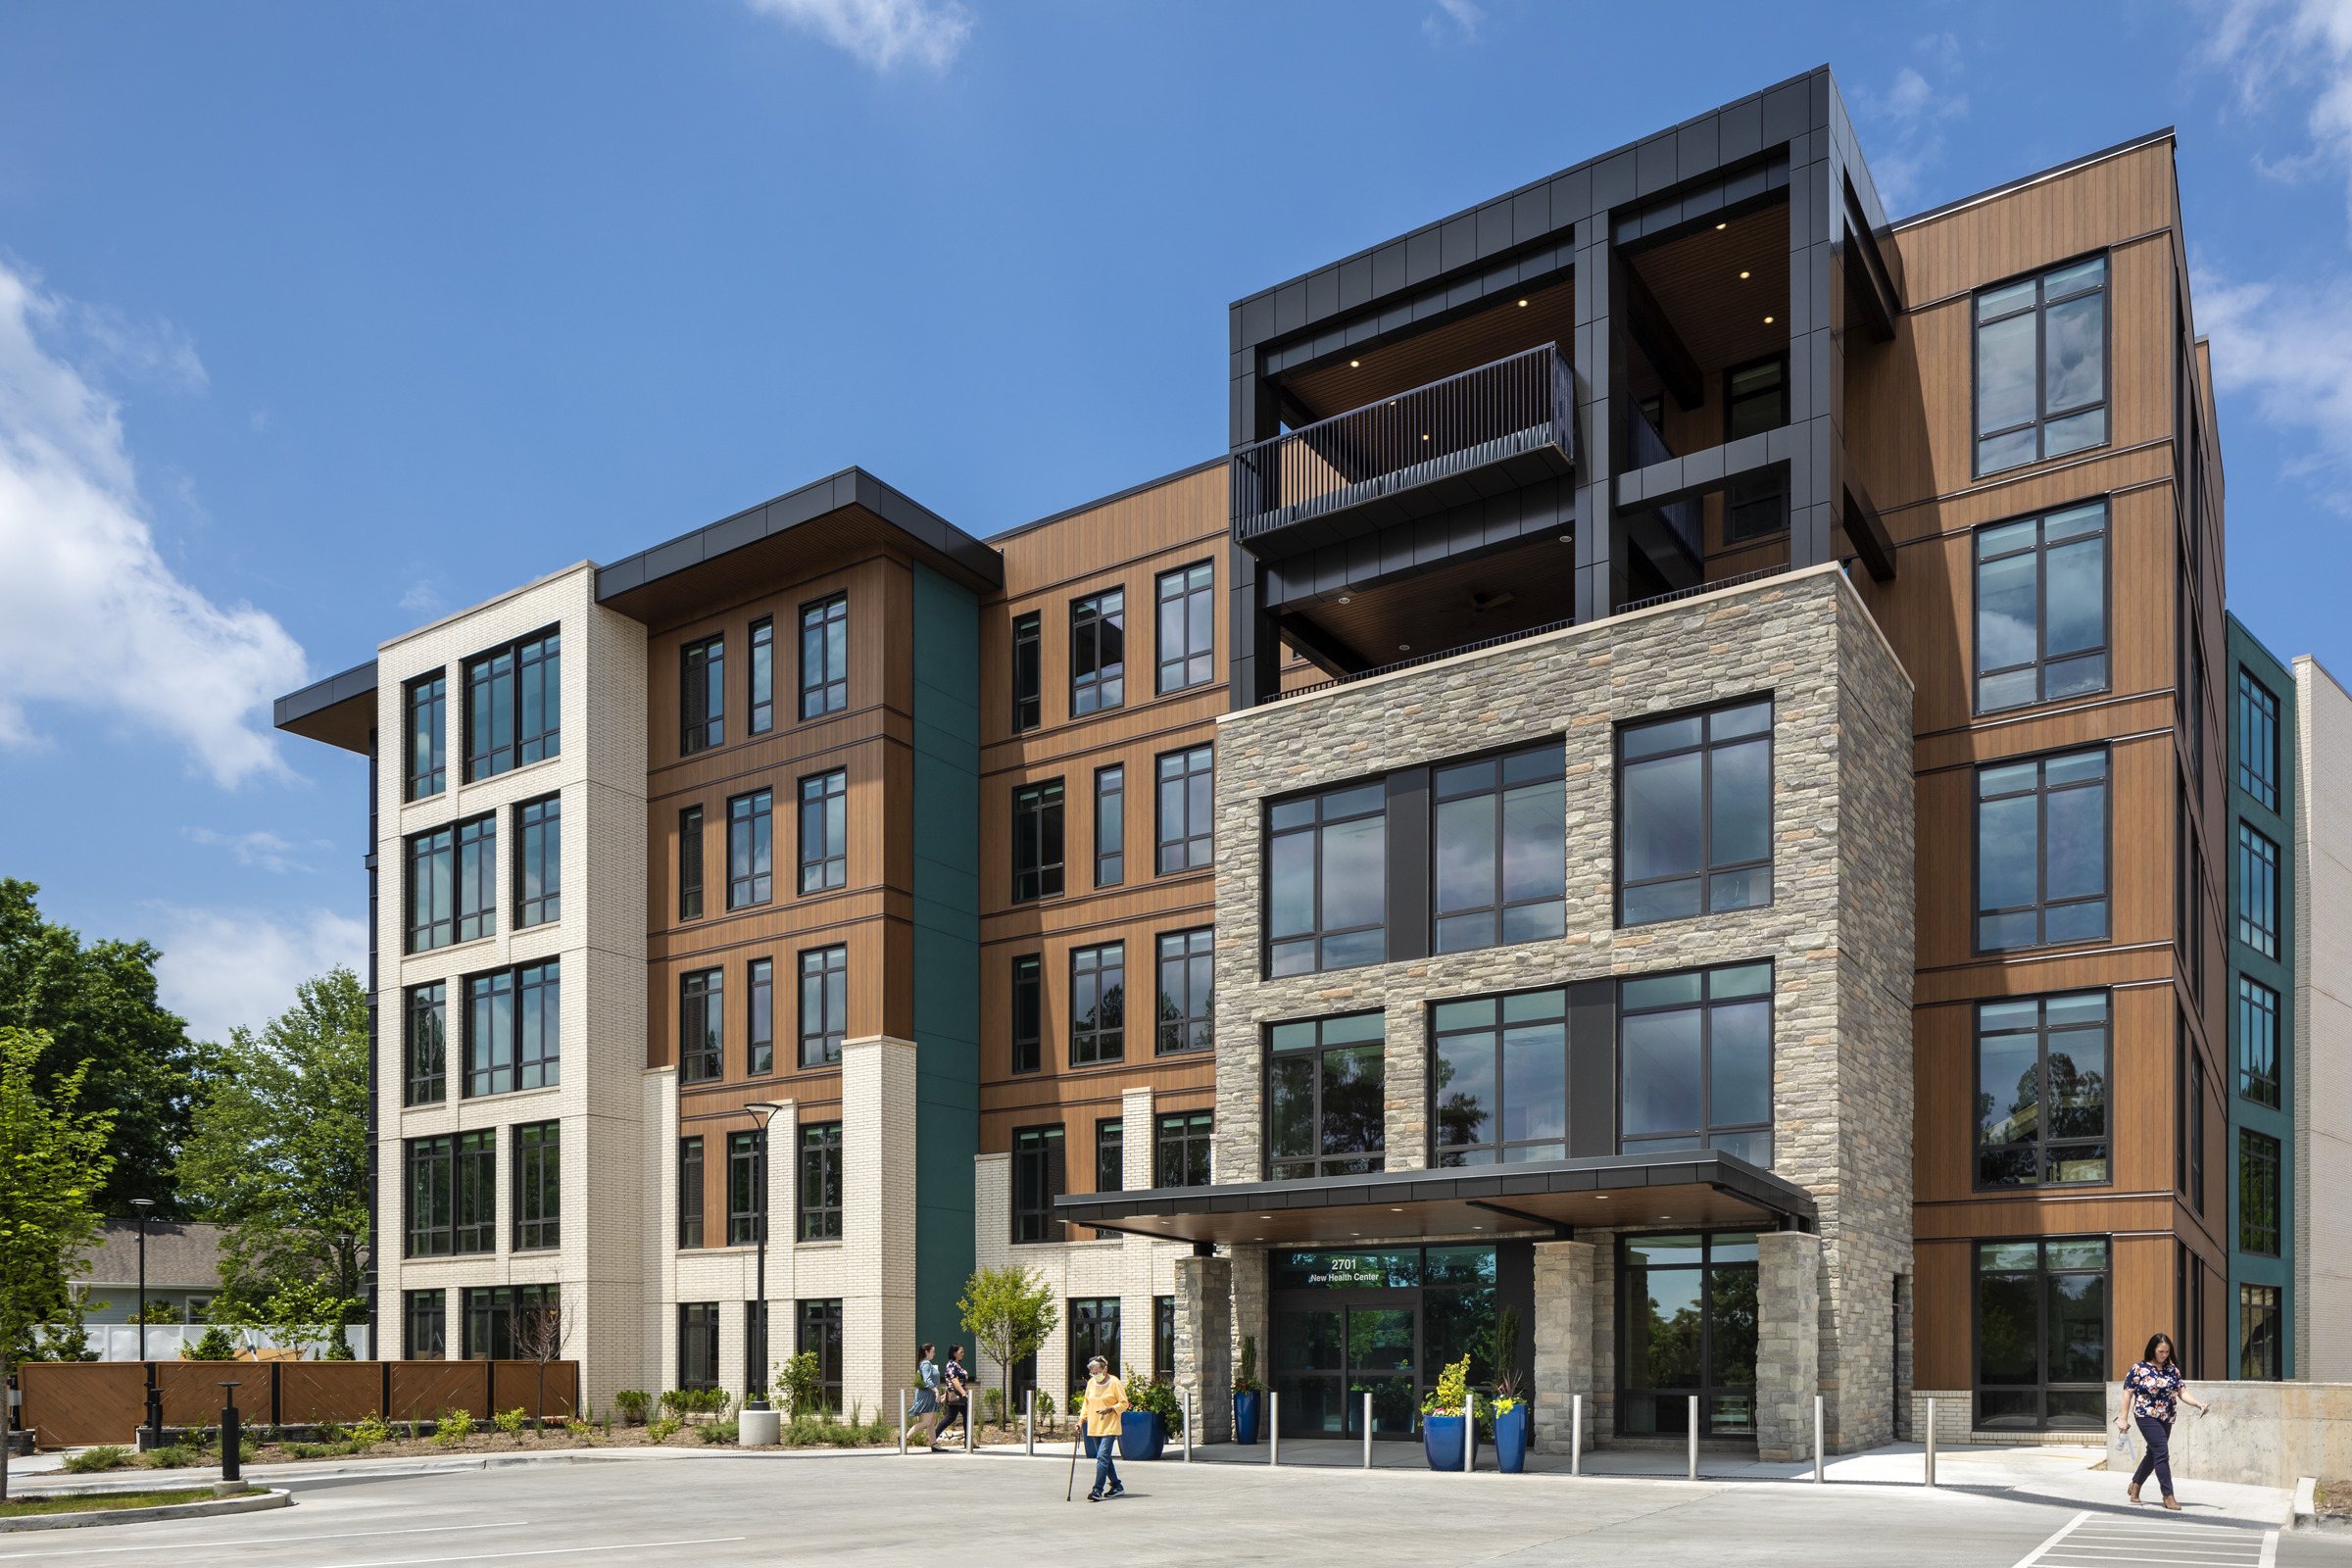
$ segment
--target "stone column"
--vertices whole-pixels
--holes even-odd
[[[1234,1368],[1238,1374],[1243,1336],[1254,1337],[1257,1354],[1256,1374],[1263,1386],[1271,1387],[1272,1345],[1269,1331],[1268,1293],[1268,1256],[1264,1247],[1246,1246],[1233,1249],[1230,1257],[1232,1276],[1232,1336],[1230,1343]]]
[[[1232,1437],[1233,1319],[1233,1266],[1229,1258],[1189,1256],[1177,1260],[1175,1303],[1175,1374],[1180,1399],[1184,1391],[1192,1391],[1198,1428],[1193,1438],[1196,1443],[1227,1442]]]
[[[1538,1452],[1565,1454],[1570,1450],[1573,1396],[1584,1395],[1585,1445],[1590,1448],[1594,1420],[1593,1278],[1598,1246],[1583,1242],[1553,1242],[1535,1245],[1535,1351],[1532,1388],[1534,1402],[1534,1444]]]
[[[1759,1460],[1791,1463],[1812,1458],[1812,1400],[1819,1390],[1820,1237],[1796,1232],[1771,1232],[1758,1235],[1759,1266],[1757,1295],[1756,1425]]]

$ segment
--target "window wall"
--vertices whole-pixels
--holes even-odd
[[[1564,749],[1554,741],[1532,749],[1436,769],[1432,781],[1434,804],[1434,951],[1443,954],[1561,937],[1564,933],[1565,850]]]
[[[1975,537],[1976,639],[1976,704],[1978,712],[1989,712],[2101,691],[2108,687],[2106,504],[2101,502],[1979,529]]]
[[[1979,475],[2107,444],[2107,337],[2105,257],[2094,257],[1980,292],[1975,297],[1976,471]]]
[[[403,1102],[410,1105],[439,1102],[447,1098],[447,984],[437,983],[411,988],[406,1015],[407,1070]]]
[[[555,1249],[561,1245],[561,1122],[551,1120],[515,1126],[514,1219],[514,1248],[516,1251]]]
[[[557,921],[561,916],[561,799],[552,796],[517,807],[516,915],[516,929]]]
[[[407,756],[405,798],[413,802],[441,794],[446,789],[448,759],[447,720],[447,681],[445,673],[437,673],[411,681],[404,689],[405,722]]]
[[[1268,809],[1267,971],[1274,977],[1379,962],[1385,955],[1386,797],[1383,785],[1376,781],[1275,805]]]
[[[798,1175],[799,1239],[803,1241],[839,1241],[843,1234],[843,1124],[838,1121],[805,1124],[800,1129],[800,1161]]]
[[[1058,1125],[1016,1129],[1012,1139],[1013,1243],[1058,1242],[1064,1240],[1067,1227],[1054,1217],[1054,1200],[1064,1192],[1064,1129]]]
[[[1977,772],[1977,950],[1992,952],[2102,939],[2108,934],[2108,759],[2102,749],[1980,767]]]
[[[1373,1012],[1273,1025],[1267,1029],[1268,1073],[1267,1119],[1268,1179],[1281,1180],[1371,1172],[1385,1169],[1385,1072],[1384,1014]]]
[[[466,662],[467,722],[466,780],[476,781],[560,755],[560,635],[553,629]]]
[[[1771,904],[1772,705],[1770,700],[1625,727],[1618,735],[1618,791],[1620,817],[1620,925],[1635,925]]]
[[[1620,1147],[1622,1152],[1716,1149],[1767,1170],[1773,1165],[1773,967],[1767,962],[1626,979],[1619,987]]]
[[[2110,1004],[2106,992],[1982,1003],[1977,1009],[1977,1186],[1979,1190],[2075,1184],[2104,1184],[2111,1180],[2109,1134]]]
[[[1566,1158],[1568,1083],[1565,990],[1549,990],[1437,1004],[1431,1007],[1431,1093],[1436,1165],[1446,1167]]]
[[[1752,1232],[1623,1237],[1619,1245],[1620,1320],[1623,1353],[1618,1410],[1619,1431],[1632,1437],[1689,1433],[1691,1396],[1696,1396],[1703,1436],[1748,1436],[1755,1431],[1758,1250]]]
[[[2099,1430],[2104,1423],[2109,1334],[2109,1244],[2104,1237],[1986,1242],[1976,1245],[1974,1284],[1976,1352],[1975,1426],[1977,1430]]]
[[[469,1098],[552,1086],[561,1081],[561,961],[553,960],[470,977],[465,982],[467,1000],[465,1093]]]

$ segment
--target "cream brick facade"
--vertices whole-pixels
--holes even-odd
[[[2352,1211],[2345,1200],[2352,1192],[2352,697],[2315,658],[2294,659],[2298,710],[2295,805],[2295,986],[2292,1101],[2295,1133],[2290,1210],[2295,1236],[2294,1328],[2296,1376],[2305,1381],[2352,1383]]]

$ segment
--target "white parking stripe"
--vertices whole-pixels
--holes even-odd
[[[419,1565],[492,1560],[548,1555],[570,1555],[598,1551],[622,1550],[639,1550],[694,1544],[735,1543],[749,1538],[732,1537],[571,1546],[493,1553],[472,1554],[415,1559],[393,1559],[329,1565],[325,1568],[416,1568]]]
[[[2265,1533],[2259,1564],[2259,1568],[2274,1568],[2279,1533],[2274,1529]]]
[[[2073,1532],[2093,1516],[2086,1510],[2078,1513],[2066,1524],[2061,1527],[2030,1553],[2016,1564],[2013,1568],[2032,1568]]]
[[[199,1551],[212,1546],[228,1547],[243,1551],[256,1546],[322,1541],[508,1528],[525,1525],[531,1521],[519,1520],[452,1526],[426,1527],[268,1538],[232,1537],[211,1543],[153,1543],[117,1546],[79,1548],[62,1551],[0,1553],[0,1561],[33,1557],[49,1558],[142,1551]]]

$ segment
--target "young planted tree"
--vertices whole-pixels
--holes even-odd
[[[52,1079],[45,1095],[36,1076],[38,1063],[53,1043],[42,1033],[0,1026],[0,1381],[13,1376],[19,1363],[37,1354],[35,1332],[55,1314],[73,1309],[66,1280],[99,1231],[98,1196],[116,1160],[107,1149],[114,1120],[111,1112],[78,1110],[84,1072],[77,1068]],[[0,1440],[0,1497],[6,1496],[6,1444]]]
[[[367,1316],[361,1292],[368,1214],[368,1098],[366,993],[351,970],[341,967],[298,986],[296,1004],[260,1031],[233,1030],[177,1166],[180,1187],[204,1216],[225,1225],[218,1316],[324,1342],[329,1359],[351,1356],[343,1327]]]
[[[977,1269],[970,1277],[958,1305],[962,1323],[986,1357],[1000,1369],[1008,1388],[1014,1366],[1041,1347],[1060,1321],[1053,1291],[1043,1273],[1019,1267]]]
[[[534,1434],[543,1433],[546,1369],[551,1361],[560,1359],[576,1327],[577,1308],[560,1293],[552,1299],[511,1308],[512,1341],[518,1354],[537,1363],[537,1392],[534,1415]]]

